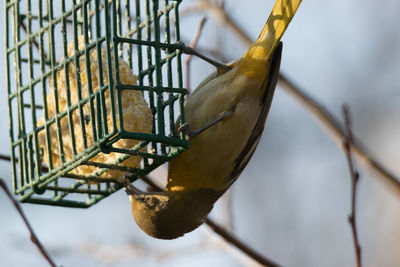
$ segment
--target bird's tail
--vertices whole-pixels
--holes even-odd
[[[282,36],[296,12],[302,0],[277,0],[271,13],[258,38],[246,52],[242,58],[239,69],[239,73],[247,74],[252,76],[252,78],[259,78],[260,80],[265,79],[266,72],[270,71],[265,69],[266,62],[270,59]]]

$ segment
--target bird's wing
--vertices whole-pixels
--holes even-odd
[[[250,136],[247,143],[235,161],[235,166],[231,173],[229,186],[227,188],[237,179],[243,170],[247,165],[253,154],[260,140],[271,104],[273,96],[279,75],[280,64],[281,60],[282,47],[282,43],[280,42],[275,51],[274,54],[269,75],[270,78],[264,82],[266,87],[264,96],[262,102],[262,109],[259,116],[251,135]]]

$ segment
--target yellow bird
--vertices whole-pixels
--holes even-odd
[[[280,40],[302,0],[277,0],[271,13],[258,38],[240,59],[232,63],[226,68],[219,67],[216,72],[212,74],[201,83],[193,93],[185,107],[185,119],[187,124],[182,127],[191,139],[191,148],[172,159],[169,163],[167,184],[164,192],[151,193],[143,192],[130,185],[127,190],[131,200],[133,216],[140,228],[150,236],[162,239],[173,239],[193,230],[203,223],[204,219],[220,196],[226,191],[239,176],[251,158],[260,140],[268,113],[278,78],[282,47]]]

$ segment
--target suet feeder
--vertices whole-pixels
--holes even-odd
[[[11,151],[14,192],[22,202],[72,207],[88,207],[120,189],[121,176],[134,181],[166,162],[189,146],[182,133],[177,133],[174,126],[177,118],[180,124],[185,123],[183,110],[185,90],[182,83],[181,53],[183,48],[180,44],[178,8],[181,0],[56,0],[5,0],[6,71],[10,128]]]

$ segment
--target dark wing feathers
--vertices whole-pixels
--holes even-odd
[[[282,48],[282,43],[280,42],[275,50],[271,65],[270,73],[269,78],[264,82],[266,87],[264,96],[262,102],[262,109],[259,117],[257,121],[250,137],[247,143],[239,155],[236,160],[236,164],[231,174],[230,179],[231,180],[230,185],[237,179],[250,160],[260,140],[265,124],[270,107],[279,75],[280,64],[281,60]]]

